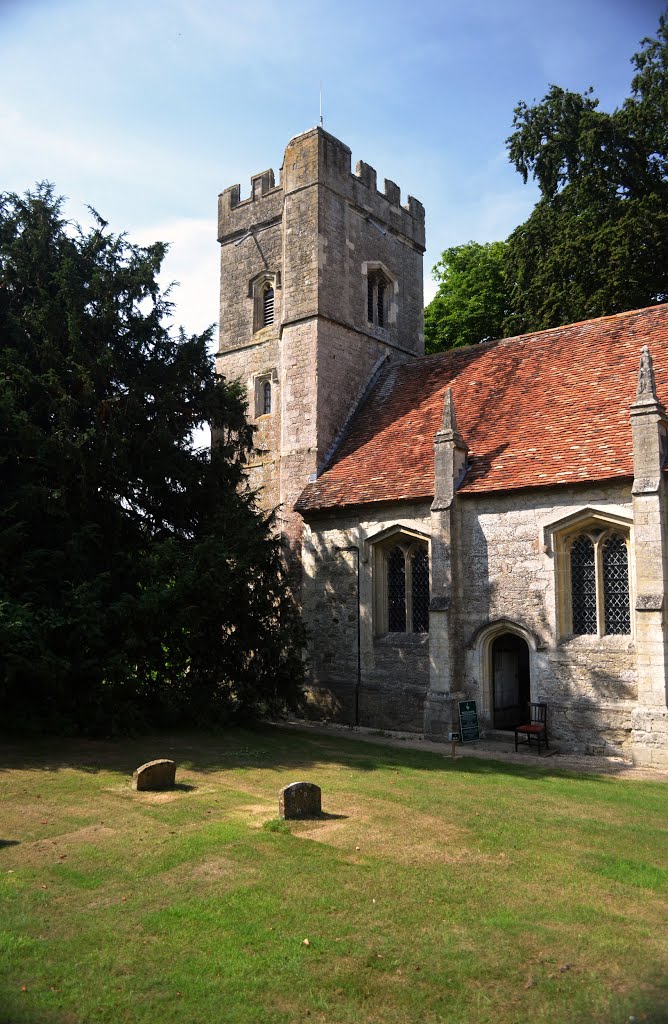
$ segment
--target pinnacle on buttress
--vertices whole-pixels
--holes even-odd
[[[445,393],[441,426],[440,428],[441,432],[449,432],[453,433],[457,431],[457,428],[452,389],[448,387]]]
[[[643,398],[650,397],[656,401],[657,397],[652,359],[648,345],[642,346],[638,379],[637,398]]]

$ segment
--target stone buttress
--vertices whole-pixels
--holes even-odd
[[[457,728],[457,700],[466,698],[457,689],[453,644],[454,633],[452,596],[457,590],[455,578],[458,562],[454,554],[458,551],[457,520],[455,512],[456,491],[465,474],[468,448],[457,428],[452,392],[449,387],[445,395],[441,428],[434,436],[434,498],[431,508],[431,595],[429,621],[429,689],[425,697],[424,714],[424,734],[426,738],[441,740]]]
[[[634,472],[633,491],[634,550],[635,636],[638,672],[638,702],[632,716],[632,750],[634,759],[641,763],[668,767],[668,646],[666,632],[666,583],[668,576],[668,553],[666,483],[664,470],[668,438],[668,425],[665,408],[657,399],[652,362],[648,347],[642,349],[637,395],[631,407]]]

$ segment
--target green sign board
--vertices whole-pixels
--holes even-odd
[[[469,742],[476,741],[480,738],[480,734],[478,721],[476,701],[459,701],[459,711],[461,742]]]

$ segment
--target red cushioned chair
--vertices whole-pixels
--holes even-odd
[[[526,742],[531,746],[532,737],[536,737],[538,744],[538,752],[540,756],[541,744],[541,740],[544,740],[546,748],[549,748],[547,726],[547,703],[528,703],[529,715],[529,722],[515,727],[515,751],[517,752],[519,735],[526,735],[527,739]]]

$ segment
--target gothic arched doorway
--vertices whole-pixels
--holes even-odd
[[[515,726],[526,721],[527,715],[527,705],[530,700],[530,670],[529,649],[525,640],[513,633],[505,633],[496,637],[492,644],[492,672],[493,724],[496,729],[513,730]]]

